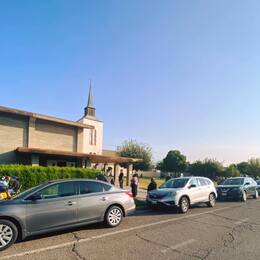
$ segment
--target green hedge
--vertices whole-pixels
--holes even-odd
[[[22,186],[21,190],[25,190],[49,180],[59,179],[74,178],[81,178],[96,179],[97,174],[101,174],[101,171],[96,169],[88,168],[63,167],[47,167],[19,165],[0,165],[0,177],[5,176],[17,176]]]

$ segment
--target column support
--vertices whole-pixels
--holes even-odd
[[[120,167],[119,164],[114,164],[114,178],[115,184],[118,182],[119,168]]]
[[[31,165],[34,166],[39,166],[39,155],[33,154],[31,156]]]
[[[133,164],[128,164],[127,167],[127,172],[126,185],[129,186],[130,184],[130,180],[132,176],[133,172]]]

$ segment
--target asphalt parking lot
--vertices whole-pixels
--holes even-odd
[[[94,225],[58,233],[35,237],[23,242],[17,243],[5,251],[0,253],[0,259],[63,259],[61,260],[71,259],[182,259],[260,259],[260,249],[259,245],[260,237],[260,200],[249,199],[246,203],[236,202],[220,202],[213,208],[209,208],[203,205],[193,208],[185,215],[177,213],[173,211],[152,211],[147,209],[137,210],[135,214],[126,218],[120,226],[114,229],[104,228],[102,224]]]

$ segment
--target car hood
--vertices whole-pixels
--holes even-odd
[[[149,193],[153,195],[160,195],[170,193],[176,193],[178,191],[184,189],[182,188],[163,188],[161,189],[157,189],[150,192]]]
[[[216,188],[226,189],[239,188],[243,187],[241,186],[243,185],[220,185]]]

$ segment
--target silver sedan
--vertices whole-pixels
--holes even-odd
[[[22,239],[29,236],[83,225],[98,222],[103,222],[109,227],[115,227],[119,225],[124,217],[135,210],[135,204],[131,192],[124,190],[118,189],[107,183],[97,180],[75,179],[60,180],[51,181],[38,186],[24,192],[11,200],[4,201],[0,202],[0,251],[6,249],[16,241],[19,236]]]

